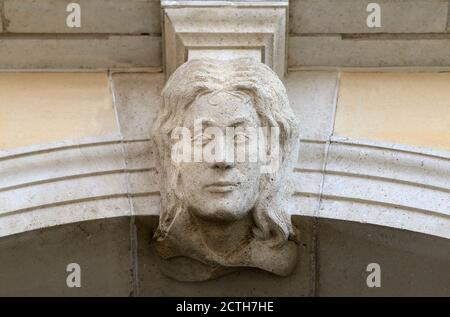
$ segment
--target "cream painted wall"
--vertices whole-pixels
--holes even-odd
[[[339,92],[334,134],[340,136],[362,139],[385,141],[416,146],[450,150],[450,72],[444,73],[342,73]]]
[[[117,131],[117,127],[107,73],[1,73],[0,78],[0,149],[4,149],[27,146],[34,144],[43,144],[55,141],[70,139],[79,139],[85,137],[106,135]]]
[[[450,150],[450,73],[342,73],[341,77],[334,133],[335,135],[361,139],[377,140],[426,147]],[[0,78],[0,149],[6,149],[69,139],[79,139],[84,137],[105,135],[118,132],[107,73],[1,73]]]

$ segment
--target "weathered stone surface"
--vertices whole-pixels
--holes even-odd
[[[241,267],[254,267],[282,276],[290,275],[296,264],[297,248],[295,242],[296,233],[284,206],[290,187],[285,183],[286,173],[291,172],[293,160],[297,160],[298,131],[296,118],[290,107],[284,85],[269,67],[252,59],[238,59],[229,61],[207,60],[190,60],[176,70],[163,90],[163,102],[153,129],[153,134],[158,156],[157,166],[161,179],[161,215],[158,229],[155,235],[155,247],[162,259],[161,270],[167,275],[181,281],[199,281],[212,279],[232,272]],[[183,128],[189,133],[187,147],[196,151],[199,136],[203,150],[212,146],[214,157],[202,156],[194,160],[189,155],[180,162],[174,155],[174,130]],[[241,135],[246,138],[242,141],[233,136],[232,143],[225,143],[228,151],[233,148],[233,157],[217,156],[223,140],[216,132],[209,136],[206,125],[222,133],[231,128],[239,127]],[[268,154],[270,163],[264,162],[261,156],[253,161],[247,157],[240,161],[234,153],[243,152],[242,144],[248,144],[244,150],[244,155],[250,151]],[[279,138],[268,138],[261,133],[253,138],[250,131],[258,128],[277,129]],[[199,119],[201,125],[205,125],[205,131],[196,132]],[[264,145],[269,143],[272,150],[276,146],[279,150],[275,153]],[[257,138],[257,145],[250,140]],[[258,150],[258,144],[264,148]]]
[[[321,217],[363,222],[405,229],[446,238],[450,238],[450,220],[449,216],[450,204],[449,172],[450,156],[448,152],[442,151],[429,151],[408,146],[385,144],[379,142],[359,141],[333,137],[328,156],[326,173],[324,179],[321,204],[318,216]]]
[[[94,138],[89,140],[63,141],[45,145],[36,145],[25,148],[0,151],[0,172],[2,176],[0,184],[0,213],[2,217],[0,224],[0,236],[5,236],[31,230],[75,222],[103,218],[131,215],[130,204],[127,198],[128,194],[127,178],[125,172],[125,161],[122,145],[112,137]]]
[[[323,176],[325,157],[327,145],[324,141],[301,141],[299,149],[299,157],[293,172],[290,176],[291,185],[294,190],[294,195],[290,198],[290,202],[287,207],[292,215],[299,215],[314,216],[318,213],[320,205],[320,194],[322,190]]]
[[[155,159],[156,155],[155,153],[155,149],[151,141],[146,140],[144,141],[131,141],[124,144],[126,159],[127,168],[135,170],[153,168],[155,167]]]
[[[124,151],[127,169],[128,169],[128,184],[130,190],[133,194],[130,199],[133,206],[133,214],[140,215],[159,215],[160,208],[159,191],[159,176],[155,168],[155,151],[154,146],[150,140],[150,136],[152,125],[162,101],[161,96],[161,91],[164,84],[165,76],[161,73],[114,73],[112,76],[115,104],[122,136],[126,143],[124,143]]]
[[[323,171],[326,147],[326,142],[332,133],[334,121],[334,115],[338,84],[338,72],[311,71],[290,72],[285,79],[285,83],[289,97],[290,103],[299,121],[301,142],[300,141],[299,158],[291,178],[295,191],[288,208],[292,214],[313,216],[317,214],[319,209],[321,187],[323,180]]]
[[[165,72],[168,77],[182,64],[187,60],[198,57],[203,57],[219,59],[228,59],[240,57],[251,57],[271,67],[280,77],[284,76],[286,69],[287,9],[288,1],[280,1],[264,3],[236,2],[232,3],[211,1],[206,5],[196,1],[189,2],[169,1],[163,1],[162,5],[164,17]]]
[[[54,96],[52,89],[42,89],[39,75],[23,75],[36,80],[17,81],[27,89],[5,90],[3,117],[20,111],[55,117],[63,128],[73,128],[78,122],[87,125],[82,140],[69,136],[69,140],[17,149],[0,150],[0,295],[195,295],[210,296],[377,295],[450,295],[448,275],[450,226],[450,156],[444,151],[360,140],[366,135],[370,139],[394,136],[390,142],[423,141],[422,146],[447,147],[448,82],[445,74],[342,74],[335,136],[332,131],[338,81],[337,72],[302,72],[289,74],[285,81],[293,110],[299,121],[301,143],[293,174],[278,179],[282,186],[264,191],[266,208],[276,207],[289,232],[282,243],[292,243],[296,230],[295,246],[282,255],[264,245],[245,249],[247,243],[255,240],[252,232],[245,231],[242,248],[232,245],[237,235],[259,223],[247,216],[257,208],[226,208],[235,203],[248,202],[247,197],[263,187],[257,182],[243,185],[240,194],[218,203],[204,191],[200,179],[213,181],[237,168],[226,164],[213,166],[223,172],[203,176],[210,166],[180,169],[182,190],[171,197],[183,198],[190,211],[173,218],[180,222],[167,229],[168,234],[182,233],[172,239],[184,255],[226,266],[230,264],[254,267],[201,283],[182,283],[160,273],[161,254],[171,256],[169,248],[156,251],[152,235],[173,219],[164,215],[168,195],[160,195],[160,178],[164,192],[168,177],[155,167],[158,157],[150,135],[157,108],[163,104],[160,94],[164,80],[162,73],[128,74],[112,72],[108,87],[105,74],[79,75],[86,80],[70,93]],[[342,37],[294,36],[294,66],[438,66],[448,61],[448,36],[434,33],[417,34],[346,35]],[[161,53],[148,56],[150,46],[140,46],[137,54],[127,42],[106,47],[96,45],[109,37],[96,35],[21,35],[2,34],[0,42],[0,62],[11,68],[15,59],[27,67],[148,67]],[[255,68],[246,69],[239,77],[249,89],[235,91],[232,80],[226,81],[227,67],[218,67],[216,80],[206,88],[219,91],[188,94],[198,97],[185,104],[197,108],[180,116],[184,121],[205,113],[225,126],[236,113],[255,120],[259,116],[239,101],[246,100],[250,104],[270,100],[270,75],[253,78]],[[112,88],[121,134],[115,129],[99,134],[90,120],[97,116],[86,110],[95,110],[97,101],[110,103],[108,88]],[[66,266],[70,261],[82,264],[82,289],[68,289],[65,284]],[[186,271],[165,271],[182,280],[199,280],[221,275],[194,269],[192,263],[179,265]],[[369,289],[366,285],[366,265],[373,262],[380,263],[382,271],[382,289]],[[250,220],[223,234],[221,216],[230,214],[230,210]],[[10,140],[28,127],[48,129],[49,135],[60,138],[53,126],[30,119],[15,133],[10,133]],[[190,238],[201,235],[209,228],[213,238],[194,246]],[[293,197],[282,197],[283,203],[273,202],[277,189],[294,191]],[[245,98],[254,87],[263,83],[263,98]],[[101,94],[89,94],[97,86],[87,77],[101,77]],[[284,261],[298,265],[290,273],[276,266]],[[400,12],[399,21],[424,22],[423,16],[406,17]],[[56,74],[50,88],[65,83],[65,74]],[[418,29],[424,32],[442,23],[440,14],[432,23]],[[226,253],[248,249],[261,258],[257,261],[245,254]],[[64,121],[51,109],[58,107],[74,121]],[[139,32],[139,19],[136,15],[136,24],[130,23],[130,32]],[[27,111],[22,104],[39,105],[40,111]],[[184,80],[175,80],[174,90],[184,90]],[[334,25],[323,25],[321,32],[333,31]],[[12,45],[19,47],[28,42],[26,51],[11,49]],[[292,273],[288,278],[274,276],[263,269],[284,275]],[[301,46],[295,40],[311,39],[308,45]],[[256,175],[244,169],[242,174],[249,179]],[[112,118],[110,112],[99,114],[100,119]],[[0,129],[14,121],[6,117]],[[182,218],[192,214],[199,223]],[[430,116],[429,105],[433,105],[434,113]],[[434,0],[423,12],[433,8]],[[372,134],[374,125],[381,129]],[[77,49],[74,43],[85,43]],[[124,36],[139,39],[150,37]]]
[[[9,22],[8,28],[8,32],[19,33],[98,33],[123,34],[161,33],[160,10],[160,5],[159,1],[131,0],[126,1],[116,0],[82,0],[76,1],[81,7],[81,28],[69,28],[66,24],[66,19],[69,14],[66,9],[68,1],[50,0],[42,0],[38,1],[30,0],[4,0],[4,13]]]
[[[139,290],[139,296],[310,296],[314,294],[314,254],[313,223],[312,219],[301,217],[293,217],[293,223],[301,233],[298,245],[299,263],[290,277],[279,277],[257,269],[247,269],[221,277],[216,280],[197,283],[188,283],[176,281],[162,274],[159,269],[158,256],[152,246],[151,234],[155,231],[158,225],[158,217],[137,217],[138,254]]]
[[[371,35],[354,37],[350,38],[343,38],[334,35],[326,36],[291,36],[289,40],[289,67],[304,66],[333,66],[364,67],[427,66],[450,66],[450,56],[448,52],[450,49],[450,39],[428,36],[419,38],[415,36],[412,38],[390,37],[390,35],[375,37],[378,35]]]
[[[285,83],[291,106],[299,121],[301,138],[320,141],[327,140],[332,133],[333,125],[333,117],[338,86],[338,72],[305,71],[303,72],[292,72],[285,78]]]
[[[6,37],[0,38],[0,69],[11,69],[15,68],[30,69],[53,68],[112,68],[135,67],[161,67],[161,37],[157,36],[84,36],[75,35],[69,36],[61,36],[55,35],[48,38],[21,36],[16,38]]]
[[[315,33],[421,33],[434,33],[445,32],[447,20],[447,13],[448,1],[436,0],[423,1],[419,0],[398,1],[394,0],[382,0],[376,1],[381,7],[381,28],[368,28],[366,20],[369,13],[365,11],[370,1],[350,0],[294,0],[290,2],[290,32],[294,34]]]
[[[112,76],[115,100],[115,106],[117,110],[118,120],[123,138],[127,140],[136,139],[149,139],[152,125],[162,102],[161,95],[161,91],[163,87],[165,79],[164,74],[160,73],[114,73]]]

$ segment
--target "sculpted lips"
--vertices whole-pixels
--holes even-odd
[[[239,184],[238,182],[223,181],[219,181],[210,184],[206,186],[205,187],[206,190],[213,193],[224,193],[233,191]]]

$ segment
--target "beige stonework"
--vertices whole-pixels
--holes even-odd
[[[34,144],[43,144],[56,141],[106,135],[116,132],[117,127],[107,73],[2,73],[0,77],[0,149],[5,149],[28,146]]]
[[[450,15],[448,0],[380,0],[382,27],[368,29],[366,5],[359,0],[128,0],[80,0],[82,28],[67,28],[64,0],[0,0],[0,296],[13,296],[359,296],[450,296],[450,235]],[[261,137],[257,160],[237,158],[244,152],[256,149],[252,132],[263,127],[279,128]],[[235,134],[225,149],[234,149],[232,161],[215,151],[228,127]],[[69,262],[81,265],[81,288],[71,288],[67,283]],[[382,288],[368,284],[371,264],[379,264]],[[194,158],[184,160],[185,148],[194,149]],[[197,131],[196,118],[206,124]],[[195,151],[203,156],[196,162]]]
[[[450,88],[450,73],[342,73],[340,85],[334,134],[340,136],[360,139],[384,141],[422,147],[450,150]]]

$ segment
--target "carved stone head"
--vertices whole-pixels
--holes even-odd
[[[157,166],[160,176],[161,212],[158,229],[155,234],[156,249],[161,258],[161,269],[165,274],[182,281],[198,281],[211,279],[244,267],[258,268],[283,276],[290,274],[295,267],[297,252],[294,227],[284,205],[289,192],[286,177],[297,154],[298,132],[296,119],[290,107],[284,85],[268,66],[250,59],[237,59],[229,61],[203,60],[192,60],[179,67],[169,79],[163,91],[163,103],[154,126],[153,134],[158,156]],[[174,135],[176,130],[185,141],[181,149],[185,151],[182,161],[173,156],[180,151],[179,140]]]

